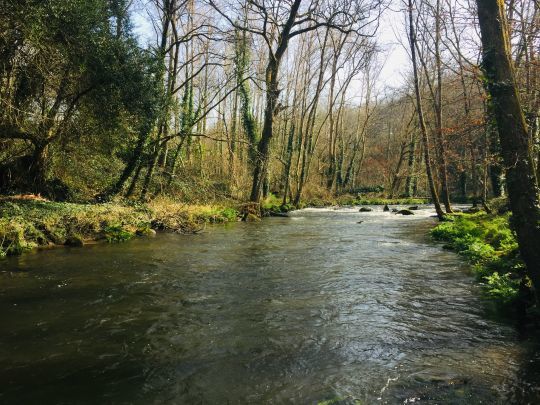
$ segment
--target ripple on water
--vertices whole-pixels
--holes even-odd
[[[137,240],[121,245],[96,245],[86,249],[54,250],[7,260],[0,276],[0,320],[5,331],[0,338],[0,380],[0,402],[28,403],[43,400],[47,402],[209,403],[312,403],[339,398],[346,404],[358,399],[366,403],[524,403],[539,400],[540,360],[536,347],[518,341],[512,328],[486,318],[477,289],[460,258],[431,244],[425,235],[433,222],[431,209],[422,209],[410,217],[397,216],[375,207],[373,212],[359,213],[357,209],[308,209],[291,213],[291,217],[217,228],[194,237],[163,233],[150,240]]]

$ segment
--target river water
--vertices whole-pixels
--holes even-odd
[[[214,227],[199,235],[158,234],[155,238],[134,240],[124,244],[99,244],[82,248],[62,248],[28,254],[0,262],[0,403],[20,404],[41,403],[153,403],[204,404],[271,403],[315,404],[321,402],[347,404],[449,403],[477,404],[540,403],[540,351],[530,342],[520,339],[512,326],[489,316],[469,270],[458,256],[432,243],[426,233],[434,223],[431,210],[425,208],[408,217],[392,215],[375,206],[374,212],[359,213],[357,209],[310,209],[293,212],[289,218],[270,218],[258,223],[238,223]]]

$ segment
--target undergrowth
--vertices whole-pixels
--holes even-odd
[[[50,245],[81,245],[86,240],[105,240],[111,243],[127,241],[136,235],[148,235],[151,229],[158,229],[189,233],[198,230],[206,223],[219,223],[237,220],[238,214],[237,210],[231,207],[216,205],[187,205],[164,200],[157,201],[147,204],[128,203],[82,204],[51,202],[47,201],[5,199],[0,201],[0,257],[20,254],[36,247]]]
[[[473,270],[479,281],[483,283],[487,295],[493,298],[500,304],[509,305],[518,300],[519,287],[522,282],[530,286],[530,281],[524,278],[524,265],[519,256],[518,246],[514,232],[509,228],[509,213],[501,215],[489,215],[483,212],[474,214],[465,214],[450,216],[447,221],[440,224],[431,231],[431,235],[437,240],[446,242],[446,247],[456,251],[467,259],[473,266]]]

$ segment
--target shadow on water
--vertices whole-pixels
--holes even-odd
[[[314,403],[326,401],[333,403],[539,403],[540,351],[534,339],[522,341],[512,327],[486,316],[477,287],[459,257],[432,244],[425,235],[434,222],[428,209],[421,210],[413,217],[399,217],[376,209],[372,213],[358,213],[355,209],[297,211],[288,218],[272,218],[259,223],[241,223],[193,236],[162,234],[151,240],[137,240],[121,245],[97,245],[82,249],[59,249],[9,259],[0,263],[0,320],[3,330],[0,340],[0,403]]]

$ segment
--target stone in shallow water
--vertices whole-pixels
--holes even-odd
[[[414,214],[411,210],[407,209],[404,209],[397,211],[396,214],[407,215],[414,215]]]

